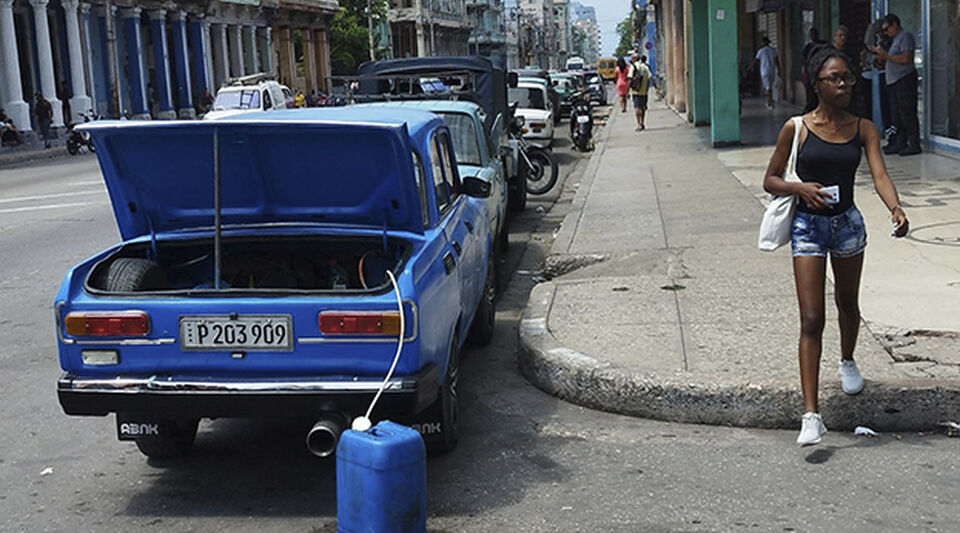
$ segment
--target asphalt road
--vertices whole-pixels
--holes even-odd
[[[531,201],[512,225],[505,270],[510,279],[499,299],[495,339],[490,346],[465,352],[460,389],[464,408],[460,445],[452,454],[431,457],[428,464],[428,528],[432,531],[467,532],[544,531],[956,531],[960,481],[957,440],[938,435],[884,435],[871,439],[828,433],[825,446],[800,449],[794,444],[795,432],[684,425],[637,419],[588,410],[551,398],[528,384],[516,369],[517,323],[540,266],[586,164],[585,156],[570,152],[566,138],[555,143],[566,187]],[[55,381],[60,372],[55,352],[51,302],[65,269],[119,239],[94,158],[85,155],[0,170],[0,404],[0,531],[335,531],[335,461],[315,459],[304,449],[304,420],[204,420],[192,456],[173,462],[146,461],[133,444],[116,441],[113,418],[76,418],[63,415],[56,400]]]

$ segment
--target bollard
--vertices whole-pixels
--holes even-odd
[[[426,454],[424,444],[419,433],[411,428],[388,421],[382,421],[368,431],[345,430],[341,436],[336,453],[337,511],[338,533],[397,532],[424,533],[426,529]]]

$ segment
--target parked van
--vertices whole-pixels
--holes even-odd
[[[586,64],[583,58],[578,57],[574,56],[567,59],[565,66],[565,71],[577,71],[585,69]]]
[[[285,87],[274,80],[272,75],[264,73],[259,73],[236,78],[228,78],[218,91],[210,112],[204,115],[203,119],[216,119],[248,111],[262,111],[287,108],[287,96],[284,91]]]
[[[602,58],[598,60],[597,70],[601,77],[606,81],[614,80],[616,76],[616,58]]]

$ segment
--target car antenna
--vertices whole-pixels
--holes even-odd
[[[221,266],[221,198],[220,189],[221,183],[219,149],[219,128],[214,125],[213,132],[213,154],[214,176],[214,290],[220,290]]]

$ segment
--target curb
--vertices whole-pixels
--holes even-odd
[[[548,317],[558,283],[550,281],[535,285],[520,322],[519,332],[521,351],[518,359],[521,372],[528,380],[546,393],[582,406],[620,414],[674,422],[764,428],[796,428],[802,413],[802,398],[799,388],[765,387],[757,384],[725,385],[682,381],[677,378],[635,374],[563,346],[548,329]],[[913,431],[928,430],[960,414],[960,381],[939,381],[934,385],[917,385],[908,381],[868,381],[865,390],[856,396],[847,396],[836,386],[822,386],[820,396],[821,410],[830,427],[847,430],[864,424],[878,431]]]

